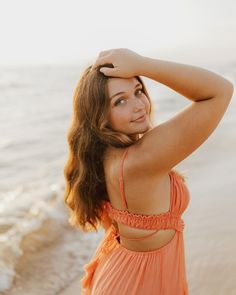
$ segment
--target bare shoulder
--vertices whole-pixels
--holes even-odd
[[[140,157],[142,156],[137,149],[139,142],[138,142],[126,148],[110,148],[106,153],[104,164],[108,193],[111,202],[114,208],[122,209],[120,198],[119,185],[118,179],[121,172],[121,165],[124,154],[126,153],[123,164],[123,177],[125,188],[125,193],[129,211],[134,213],[153,214],[167,211],[169,207],[169,193],[170,179],[168,173],[152,174],[146,172],[141,165]],[[146,199],[142,197],[146,195]],[[158,207],[154,205],[158,203]]]
[[[144,136],[135,143],[127,148],[127,152],[124,163],[126,171],[126,175],[137,180],[138,179],[149,179],[153,177],[157,182],[158,179],[162,179],[165,175],[166,176],[168,171],[162,171],[161,169],[157,169],[157,168],[153,162],[153,165],[148,163],[152,163],[152,159],[155,163],[156,162],[152,157],[150,153],[149,148],[143,143],[146,143],[145,139],[147,135],[146,133],[145,136]],[[150,132],[149,130],[148,133]]]
[[[142,138],[137,141],[134,145],[130,147],[128,161],[133,172],[143,173],[151,175],[161,175],[166,173],[190,155],[204,143],[216,128],[225,113],[230,102],[232,92],[226,92],[216,97],[202,101],[194,102],[186,106],[170,119],[156,126],[144,134]]]
[[[123,158],[123,170],[122,168],[124,178],[130,181],[134,180],[134,182],[140,179],[144,180],[153,178],[157,182],[159,175],[161,180],[167,173],[163,173],[161,170],[160,173],[156,171],[146,170],[144,166],[145,166],[145,162],[147,158],[144,154],[144,152],[140,146],[141,141],[137,141],[137,142],[133,144],[128,147],[122,148],[108,147],[104,155],[104,159],[103,163],[107,180],[113,181],[119,178],[121,172],[121,168],[122,160]]]

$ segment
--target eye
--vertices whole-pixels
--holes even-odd
[[[140,95],[144,94],[144,92],[142,88],[140,88],[136,90],[136,95]],[[119,103],[120,105],[120,102],[124,100],[125,102],[125,99],[124,98],[121,98],[117,99],[117,100],[114,104],[116,107]]]
[[[144,92],[142,88],[138,89],[137,88],[136,94],[143,94]]]
[[[114,104],[116,106],[122,101],[125,99],[121,98],[117,100]]]

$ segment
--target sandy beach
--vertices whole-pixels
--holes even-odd
[[[235,155],[236,145],[236,118],[235,113],[236,109],[232,104],[218,127],[203,145],[190,156],[176,167],[178,170],[183,171],[187,174],[187,181],[191,196],[189,207],[183,216],[186,225],[184,235],[185,241],[186,266],[190,295],[207,295],[211,294],[222,295],[234,295],[236,291],[236,284],[234,279],[236,275],[236,259],[235,255],[236,243],[236,225],[235,212],[236,202],[235,193],[236,159]],[[71,284],[58,295],[76,295],[80,294],[80,275],[70,283]]]

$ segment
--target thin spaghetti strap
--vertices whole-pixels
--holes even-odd
[[[122,234],[122,235],[119,233],[116,234],[116,237],[120,236],[121,237],[122,237],[128,240],[143,240],[147,238],[152,236],[159,231],[159,230],[160,229],[156,230],[153,232],[142,237],[136,238],[131,238],[127,237]]]
[[[120,171],[119,180],[121,195],[122,206],[125,210],[128,209],[127,203],[126,200],[124,188],[123,171],[123,165],[125,157],[128,151],[128,148],[126,148],[123,154],[120,166]]]

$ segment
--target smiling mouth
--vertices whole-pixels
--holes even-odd
[[[130,122],[134,122],[139,121],[137,122],[142,121],[145,119],[146,115],[145,113],[144,115],[133,121]]]

